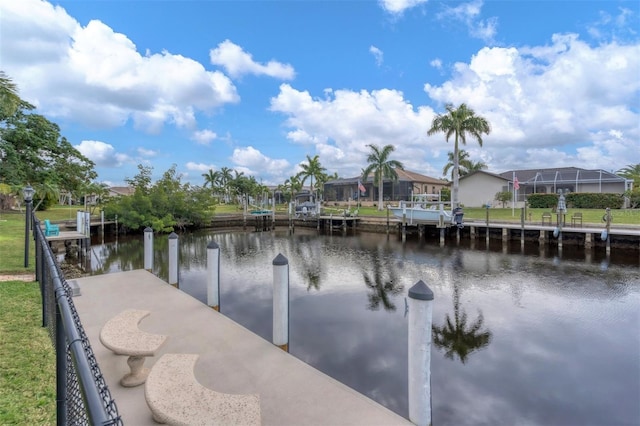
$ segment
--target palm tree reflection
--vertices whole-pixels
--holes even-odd
[[[460,307],[460,290],[458,284],[454,282],[453,289],[454,311],[453,321],[448,313],[446,316],[445,322],[442,326],[432,325],[432,332],[433,342],[436,347],[445,351],[445,358],[454,359],[456,354],[460,360],[464,364],[471,353],[482,348],[487,346],[491,341],[492,333],[488,330],[482,331],[484,320],[481,310],[479,313],[477,320],[468,326],[468,320],[466,312]]]
[[[370,277],[367,271],[363,271],[363,277],[365,284],[372,292],[367,295],[369,303],[368,310],[379,310],[381,303],[386,311],[395,311],[397,306],[390,300],[390,295],[398,295],[404,291],[404,286],[399,283],[394,266],[390,262],[386,262],[386,270],[388,274],[385,278],[385,272],[381,266],[383,264],[377,251],[373,256],[372,263],[373,268],[372,273],[372,277]]]

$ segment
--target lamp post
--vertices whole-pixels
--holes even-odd
[[[29,261],[29,234],[31,219],[31,211],[33,195],[35,194],[35,190],[28,184],[23,190],[23,195],[26,206],[25,232],[25,245],[24,268],[28,267]]]

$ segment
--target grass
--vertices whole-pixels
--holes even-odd
[[[0,390],[0,424],[28,424],[32,425],[55,424],[56,417],[55,388],[55,353],[46,328],[41,327],[41,311],[39,286],[36,282],[8,281],[0,283]]]
[[[5,281],[0,284],[0,424],[27,424],[32,425],[55,424],[55,352],[46,329],[41,327],[41,306],[39,286],[37,282]],[[30,268],[24,268],[24,246],[25,214],[3,212],[0,216],[0,274],[14,274],[34,271],[34,250],[33,239],[29,237],[30,246]]]
[[[30,252],[29,268],[24,268],[25,227],[25,213],[7,213],[3,212],[0,216],[0,273],[6,274],[27,273],[31,273],[35,270],[34,259],[34,254],[35,246],[31,234],[29,236]]]

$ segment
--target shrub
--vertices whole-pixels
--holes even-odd
[[[611,193],[570,193],[565,196],[566,204],[568,208],[588,209],[603,209],[608,207],[614,209],[619,209],[623,207],[624,200],[623,195]],[[556,194],[530,194],[527,199],[529,207],[534,208],[553,208],[557,206],[559,196]]]

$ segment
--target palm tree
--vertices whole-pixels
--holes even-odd
[[[227,204],[230,200],[230,184],[233,179],[232,173],[232,169],[226,167],[222,167],[220,171],[220,184],[225,195],[225,201]]]
[[[488,168],[487,164],[482,161],[473,162],[471,159],[468,164],[466,166],[467,170],[467,174],[482,170],[486,170]]]
[[[463,103],[457,109],[451,104],[446,105],[447,114],[439,114],[433,119],[431,127],[427,134],[430,136],[436,133],[444,132],[447,143],[452,135],[454,136],[454,153],[453,158],[454,162],[453,177],[452,207],[459,207],[459,199],[458,195],[459,185],[459,142],[466,146],[466,141],[467,135],[472,136],[482,147],[482,134],[489,134],[491,130],[489,122],[484,118],[480,116],[476,116],[474,111]]]
[[[305,180],[310,177],[310,193],[313,194],[313,183],[314,177],[318,181],[324,173],[326,169],[321,166],[318,155],[316,155],[312,158],[307,154],[307,164],[303,163],[299,164],[302,169],[297,175],[301,180],[302,185],[304,185]]]
[[[204,178],[204,182],[203,186],[205,189],[208,185],[211,189],[213,194],[215,194],[215,192],[218,187],[220,180],[220,172],[216,171],[214,172],[211,168],[207,173],[201,174]]]
[[[461,176],[467,173],[467,169],[466,166],[469,162],[469,153],[464,150],[460,150],[458,156],[459,168],[459,172]],[[451,177],[453,180],[454,156],[454,152],[448,152],[448,161],[443,170],[443,176],[446,176],[451,170]]]
[[[380,149],[377,145],[372,144],[367,145],[371,150],[367,158],[368,166],[365,168],[361,177],[363,182],[367,181],[368,176],[372,173],[374,174],[374,180],[377,184],[378,188],[378,210],[383,211],[383,182],[384,178],[388,178],[394,181],[396,181],[398,177],[395,169],[404,169],[403,164],[397,160],[390,160],[389,156],[396,148],[392,145],[387,145]]]
[[[302,189],[303,185],[298,176],[294,175],[285,181],[284,185],[289,188],[290,192],[290,200],[293,201],[296,194]]]
[[[629,165],[617,171],[616,174],[627,179],[633,179],[635,185],[640,185],[640,164],[636,164],[634,165]]]
[[[19,108],[22,102],[19,96],[17,87],[5,73],[4,71],[0,71],[0,120],[13,115]]]

